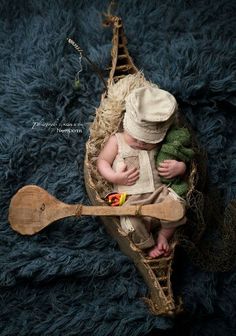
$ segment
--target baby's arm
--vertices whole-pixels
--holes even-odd
[[[177,176],[183,176],[186,170],[186,165],[183,161],[171,160],[165,160],[159,164],[158,168],[157,168],[160,175],[161,176],[168,179],[171,179]]]
[[[115,172],[112,168],[113,161],[115,160],[116,156],[118,153],[118,146],[117,141],[115,136],[114,135],[110,137],[108,141],[105,145],[98,157],[97,163],[97,167],[100,174],[108,181],[114,184],[121,185],[133,185],[139,177],[139,173],[137,169],[135,168],[127,169],[127,167],[124,163],[124,165],[120,172]]]

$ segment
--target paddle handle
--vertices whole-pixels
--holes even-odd
[[[116,207],[102,206],[91,206],[77,205],[75,209],[75,215],[79,217],[81,215],[85,215],[108,216],[147,216],[160,219],[160,220],[173,221],[177,221],[181,219],[184,215],[184,209],[182,205],[174,200],[168,201],[156,204],[144,205],[137,205]]]

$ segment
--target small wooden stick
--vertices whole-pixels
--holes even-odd
[[[109,207],[111,206],[85,206],[80,204],[72,205],[67,204],[60,201],[41,188],[35,185],[28,185],[18,190],[18,192],[12,197],[9,209],[9,216],[8,218],[12,229],[24,235],[32,235],[40,231],[55,221],[64,218],[72,216],[90,215],[103,216],[148,216],[169,221],[177,221],[184,216],[184,210],[180,203],[174,200],[170,200],[157,204],[133,206]]]

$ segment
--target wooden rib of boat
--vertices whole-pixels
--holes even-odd
[[[96,159],[103,145],[110,135],[116,132],[119,126],[108,129],[101,130],[101,119],[103,118],[102,107],[106,106],[106,101],[109,97],[110,92],[114,86],[129,75],[137,75],[139,71],[134,64],[128,52],[126,39],[121,18],[115,16],[109,15],[106,20],[105,24],[113,26],[113,35],[111,55],[112,61],[108,80],[107,91],[102,95],[100,107],[97,109],[95,118],[90,130],[90,137],[86,145],[86,154],[84,167],[85,183],[88,195],[90,200],[93,205],[105,205],[103,198],[104,195],[100,191],[103,184],[103,190],[109,192],[109,185],[101,178],[96,170]],[[129,238],[121,229],[119,219],[115,217],[102,217],[102,221],[110,235],[115,238],[124,254],[132,259],[147,285],[149,289],[149,297],[144,299],[149,305],[153,314],[160,315],[172,315],[182,311],[182,307],[181,300],[174,298],[171,282],[172,267],[175,251],[176,241],[173,240],[172,251],[169,257],[162,257],[155,259],[148,259],[143,252],[136,247]],[[116,119],[118,124],[121,120],[114,115],[110,115],[110,120]]]

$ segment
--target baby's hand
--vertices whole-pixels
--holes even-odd
[[[158,168],[159,175],[167,179],[171,179],[177,176],[183,175],[184,174],[186,170],[186,166],[184,162],[181,161],[181,162],[174,160],[163,160],[165,161],[161,162]]]
[[[119,170],[121,171],[117,172],[116,171],[115,184],[120,185],[125,185],[130,186],[134,184],[138,180],[139,176],[139,172],[136,167],[128,169],[127,170],[127,165],[123,164],[125,165]]]

